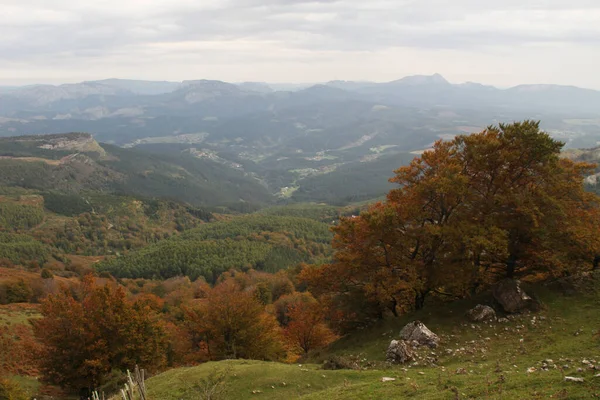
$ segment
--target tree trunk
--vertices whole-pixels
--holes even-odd
[[[395,298],[391,300],[389,308],[394,316],[397,317],[398,317],[397,306],[397,301]]]
[[[598,255],[594,257],[593,264],[593,270],[598,270],[600,265],[600,255]]]
[[[506,262],[506,277],[512,279],[514,278],[517,260],[517,259],[516,255],[512,254],[511,254]]]
[[[422,291],[420,292],[416,292],[415,297],[415,308],[416,310],[420,310],[423,309],[426,297],[428,292],[426,291]]]

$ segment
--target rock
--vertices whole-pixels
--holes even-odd
[[[400,332],[400,338],[407,341],[416,341],[420,345],[426,345],[430,347],[430,348],[434,348],[438,346],[440,340],[438,336],[427,328],[422,322],[418,321],[413,321],[405,326]]]
[[[496,320],[496,314],[493,308],[485,305],[479,304],[467,312],[466,315],[468,319],[474,322],[479,322],[492,320]]]
[[[381,382],[389,382],[397,380],[395,378],[387,377],[382,377],[381,380]]]
[[[402,340],[392,340],[386,352],[386,361],[396,364],[402,364],[410,361],[414,359],[414,355],[412,351],[406,342]]]
[[[579,378],[575,377],[565,376],[564,380],[567,382],[578,382],[580,383],[584,382],[584,378]]]
[[[515,313],[523,311],[532,307],[536,302],[522,290],[520,281],[506,278],[497,283],[493,288],[493,297],[502,307],[507,313]]]
[[[338,370],[345,369],[360,370],[361,368],[358,362],[347,357],[337,356],[332,356],[325,360],[322,368],[325,370]]]

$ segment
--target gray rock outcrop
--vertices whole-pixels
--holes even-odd
[[[413,352],[408,344],[403,340],[392,340],[386,352],[386,361],[395,364],[402,364],[413,360],[414,356]]]
[[[502,307],[507,313],[516,313],[527,309],[531,309],[536,302],[522,290],[520,281],[507,278],[499,282],[493,287],[493,291],[492,293],[494,298]]]
[[[437,347],[439,343],[439,337],[425,326],[423,323],[417,320],[412,322],[408,324],[401,330],[400,335],[400,339],[411,342],[416,342],[420,345],[425,345],[431,348]]]
[[[465,314],[469,320],[473,322],[477,322],[488,321],[496,320],[496,314],[494,309],[485,305],[479,304]]]

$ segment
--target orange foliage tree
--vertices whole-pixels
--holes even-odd
[[[314,349],[325,347],[338,338],[326,324],[323,311],[317,302],[299,302],[291,307],[288,313],[289,322],[284,331],[285,336],[293,352],[300,355],[305,354]]]
[[[206,351],[211,359],[239,358],[272,360],[281,359],[284,355],[284,348],[281,330],[274,316],[265,312],[264,307],[256,298],[252,291],[242,291],[236,281],[230,278],[220,283],[207,293],[207,297],[195,307],[187,310],[186,315],[191,335],[196,336],[197,346],[206,345]]]
[[[455,297],[461,297],[482,289],[504,277],[537,279],[560,276],[592,267],[594,256],[600,253],[598,196],[584,191],[583,178],[594,166],[563,159],[559,155],[563,145],[540,130],[538,122],[527,121],[520,123],[491,127],[478,134],[458,137],[448,142],[437,141],[433,149],[414,159],[410,165],[398,169],[391,181],[401,186],[389,192],[386,202],[376,204],[358,217],[342,219],[334,233],[334,263],[320,267],[305,268],[301,275],[313,292],[331,304],[343,305],[360,298],[360,306],[352,308],[354,313],[364,312],[361,317],[381,317],[386,308],[395,314],[409,308],[422,308],[427,296],[432,293]]]
[[[113,285],[95,286],[93,277],[87,276],[82,283],[81,290],[74,296],[72,292],[64,290],[57,294],[51,295],[42,303],[43,318],[34,322],[34,331],[37,338],[43,346],[41,361],[41,367],[45,380],[64,387],[96,387],[102,384],[111,371],[133,369],[137,363],[152,371],[164,366],[167,345],[166,336],[163,326],[153,309],[155,305],[145,300],[134,302],[127,300],[124,288]]]

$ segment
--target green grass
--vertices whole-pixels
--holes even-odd
[[[22,324],[28,324],[30,319],[42,317],[40,313],[37,309],[31,309],[23,308],[19,309],[13,308],[9,308],[5,306],[0,308],[0,327],[4,326],[8,326]]]
[[[19,385],[19,386],[28,396],[32,397],[36,396],[39,392],[42,385],[37,378],[29,376],[12,375],[12,376],[7,377],[12,381]]]
[[[318,365],[286,364],[257,361],[233,360],[207,363],[197,367],[173,369],[147,381],[147,385],[152,399],[170,400],[195,398],[186,391],[192,383],[206,377],[216,368],[222,370],[232,368],[226,382],[228,389],[226,399],[237,399],[250,398],[254,396],[271,399],[284,399],[295,398],[323,391],[333,387],[344,386],[344,382],[358,382],[365,383],[371,380],[376,380],[384,375],[379,371],[353,371],[349,370],[331,371],[320,370]]]
[[[228,388],[227,399],[261,398],[268,399],[302,398],[307,399],[399,399],[408,398],[431,399],[584,399],[600,397],[600,377],[594,377],[600,370],[600,339],[596,334],[600,328],[599,310],[600,300],[597,278],[593,290],[571,295],[562,294],[544,287],[537,287],[533,292],[541,301],[544,307],[539,313],[516,316],[506,323],[492,323],[472,324],[464,319],[464,312],[478,302],[490,301],[486,297],[434,307],[396,319],[387,320],[377,325],[343,338],[326,350],[312,354],[305,366],[240,360],[206,364],[196,367],[171,370],[149,380],[148,385],[153,399],[196,399],[183,389],[216,369],[231,366],[231,373],[226,382]],[[420,359],[414,365],[390,366],[384,362],[385,352],[390,340],[396,338],[403,324],[418,318],[441,337],[442,344],[435,350],[423,349],[419,352]],[[363,371],[349,370],[328,371],[320,369],[320,362],[332,355],[336,355],[360,360]],[[585,378],[585,383],[564,382],[564,375]],[[548,371],[540,370],[545,359],[552,359],[556,368],[550,367]],[[584,364],[584,360],[591,360],[599,370],[591,370]],[[380,382],[383,376],[397,378],[392,382]],[[526,372],[531,367],[536,368],[535,372]]]

